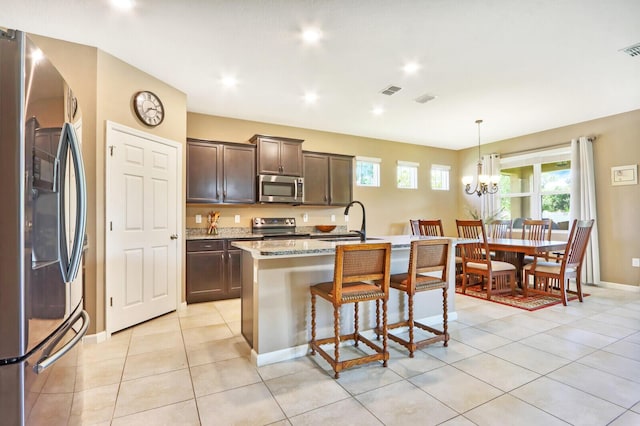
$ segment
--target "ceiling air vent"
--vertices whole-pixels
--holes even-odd
[[[628,54],[628,55],[633,57],[638,56],[640,56],[640,43],[637,43],[633,45],[619,50],[621,51]]]
[[[424,94],[414,99],[415,102],[423,104],[433,100],[436,99],[436,96],[428,94]]]
[[[396,86],[392,85],[389,85],[389,86],[383,89],[380,93],[390,96],[396,93],[401,90],[401,87]]]

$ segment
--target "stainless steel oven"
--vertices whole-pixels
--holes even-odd
[[[291,176],[269,175],[259,175],[257,179],[257,200],[261,203],[280,203],[301,204],[303,199],[304,183],[304,178]]]

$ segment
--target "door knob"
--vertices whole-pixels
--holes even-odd
[[[172,234],[170,237],[171,240],[175,240],[178,239],[178,235],[176,234]]]

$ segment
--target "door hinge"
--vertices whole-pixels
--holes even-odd
[[[110,156],[113,156],[114,150],[115,147],[112,144],[110,147],[109,145]]]
[[[113,229],[113,223],[111,220],[109,226],[111,232]]]
[[[110,297],[110,307],[113,307],[113,299],[114,298]]]

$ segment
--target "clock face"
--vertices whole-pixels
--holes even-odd
[[[134,97],[134,109],[139,119],[145,124],[152,127],[159,125],[163,121],[164,115],[164,108],[159,98],[151,92],[147,91],[140,91]]]

